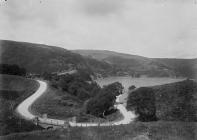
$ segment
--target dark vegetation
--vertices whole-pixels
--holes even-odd
[[[58,118],[59,117],[64,119],[70,117],[77,116],[77,121],[89,121],[95,118],[114,118],[112,114],[117,113],[117,112],[113,107],[115,100],[117,95],[122,94],[123,87],[120,83],[116,82],[101,88],[96,82],[92,81],[90,77],[87,73],[82,71],[78,71],[77,73],[72,74],[60,75],[62,76],[55,75],[45,74],[45,78],[48,78],[50,84],[50,88],[46,96],[38,100],[33,107],[37,112],[42,113],[47,113],[49,116]],[[110,114],[112,116],[108,117]]]
[[[134,110],[139,115],[138,120],[141,121],[155,121],[157,120],[156,115],[156,111],[155,98],[154,91],[150,88],[146,87],[142,87],[136,90],[131,93],[130,93],[128,101],[127,108]]]
[[[15,64],[11,65],[7,64],[0,64],[0,74],[16,75],[21,76],[25,76],[26,75],[26,71],[25,68],[21,68],[17,65]]]
[[[0,75],[0,122],[1,127],[0,128],[0,135],[5,135],[16,132],[24,132],[29,131],[42,129],[40,127],[36,126],[31,122],[21,119],[15,112],[15,110],[18,104],[37,90],[38,86],[38,85],[35,81],[22,78],[18,76],[2,75]]]
[[[196,131],[197,133],[197,124],[192,122],[164,122],[160,121],[162,122],[135,122],[131,124],[127,125],[116,126],[110,127],[100,127],[78,128],[70,128],[68,131],[67,129],[63,130],[55,130],[45,131],[14,134],[12,134],[8,136],[2,137],[2,140],[46,140],[44,139],[51,140],[104,140],[196,140],[197,138]]]
[[[68,93],[73,96],[74,96],[83,101],[84,101],[90,98],[91,97],[95,96],[96,92],[94,91],[99,91],[100,89],[99,85],[95,82],[88,82],[85,80],[90,80],[90,78],[85,76],[79,76],[82,75],[78,73],[76,74],[71,74],[73,75],[65,74],[67,75],[57,76],[53,77],[51,84],[54,88],[60,89],[60,90]]]
[[[139,116],[138,119],[142,121],[149,121],[155,118],[159,120],[166,121],[179,121],[196,122],[197,120],[197,83],[191,80],[185,80],[185,81],[169,84],[158,86],[151,87],[147,88],[140,88],[130,93],[128,98],[127,107],[128,109],[132,110],[134,109]],[[146,120],[146,119],[150,117],[150,119]]]
[[[113,106],[115,102],[116,96],[122,94],[123,86],[118,82],[114,82],[116,83],[113,83],[103,87],[100,91],[97,91],[97,94],[87,102],[86,111],[89,115],[90,114],[100,117],[104,117],[104,115],[107,115],[111,110],[109,109],[113,109]]]

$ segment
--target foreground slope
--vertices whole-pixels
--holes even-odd
[[[46,140],[44,139],[51,140],[66,140],[64,139],[71,140],[196,140],[197,138],[197,133],[196,135],[197,128],[197,124],[195,123],[173,122],[154,122],[148,123],[136,122],[131,124],[127,125],[108,127],[104,127],[78,128],[72,128],[63,130],[41,131],[26,133],[22,133],[14,134],[3,137],[1,138],[4,140],[13,140],[11,139],[20,140]]]
[[[197,120],[197,83],[191,80],[186,80],[180,82],[150,87],[142,87],[130,93],[128,99],[127,104],[127,108],[131,110],[135,110],[138,115],[139,113],[139,117],[138,117],[140,121],[148,121],[155,120],[155,115],[157,119],[157,120],[168,121],[179,121],[192,122],[196,122]]]

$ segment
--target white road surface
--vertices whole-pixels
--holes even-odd
[[[38,90],[32,95],[26,99],[20,104],[18,106],[16,110],[24,119],[28,120],[32,120],[36,117],[38,117],[39,121],[39,122],[44,123],[55,125],[64,125],[65,121],[63,120],[53,119],[47,118],[43,118],[33,115],[30,110],[32,104],[46,91],[47,87],[47,83],[43,81],[37,80],[38,83],[39,81],[40,86]],[[117,125],[124,124],[128,124],[136,118],[136,114],[135,116],[134,112],[128,111],[126,110],[125,105],[119,103],[119,99],[121,96],[120,94],[116,99],[117,104],[115,105],[114,106],[120,111],[123,116],[123,119],[119,121],[106,123],[100,123],[102,124],[96,123],[78,123],[70,121],[70,123],[69,121],[70,126],[78,126],[82,127],[93,126],[99,126],[97,125],[104,126]]]

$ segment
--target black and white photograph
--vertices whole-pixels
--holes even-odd
[[[197,0],[0,0],[0,140],[197,140]]]

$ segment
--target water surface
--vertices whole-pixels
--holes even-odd
[[[165,84],[172,83],[180,81],[185,80],[184,78],[171,78],[167,77],[163,78],[157,78],[153,77],[155,78],[144,77],[138,78],[133,78],[128,76],[126,77],[112,77],[100,79],[97,79],[96,81],[102,88],[102,86],[110,84],[114,82],[119,82],[123,85],[124,89],[124,94],[119,98],[120,102],[125,103],[125,107],[126,105],[126,103],[128,95],[128,90],[129,86],[134,85],[138,88],[141,87],[153,86],[157,85],[161,85]]]
[[[167,84],[168,83],[172,83],[184,80],[184,78],[168,78],[170,77],[162,78],[153,78],[145,77],[137,78],[133,78],[128,76],[126,77],[112,77],[100,79],[97,79],[96,81],[101,87],[105,85],[107,85],[114,82],[119,82],[124,86],[125,90],[127,90],[129,86],[134,85],[137,87],[151,86]]]

